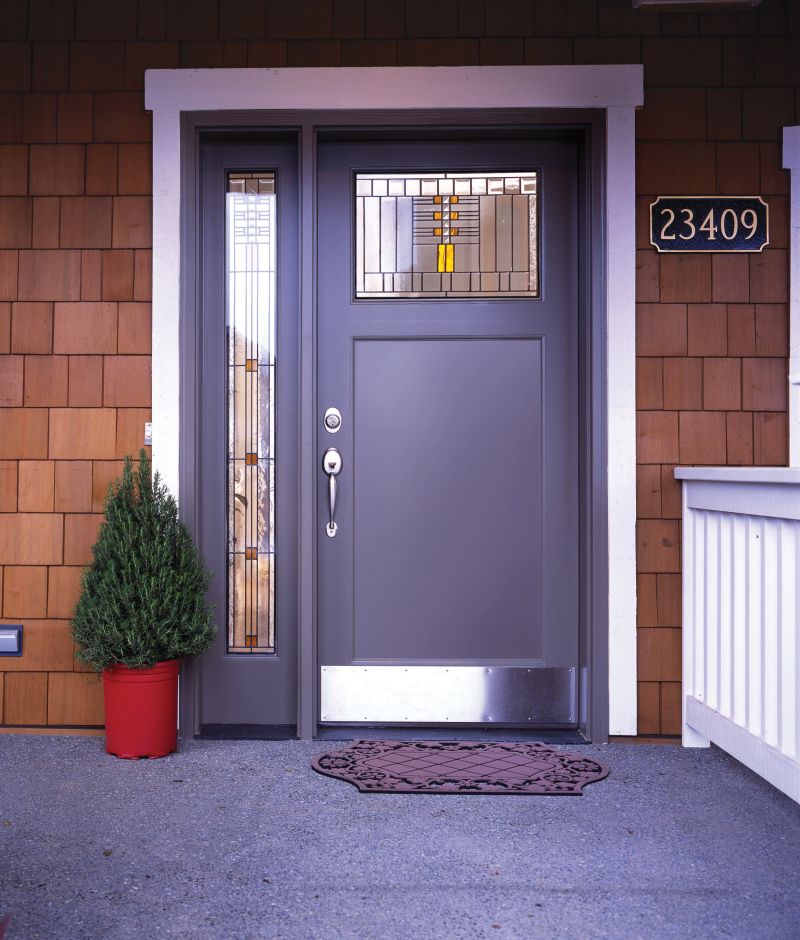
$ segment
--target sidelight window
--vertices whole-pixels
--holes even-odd
[[[226,198],[226,301],[228,400],[228,629],[227,648],[230,653],[275,653],[275,440],[276,238],[276,181],[274,173],[229,173]]]

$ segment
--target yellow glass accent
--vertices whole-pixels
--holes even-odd
[[[452,204],[458,203],[459,201],[459,196],[455,195],[451,195],[449,198],[449,202]]]
[[[450,216],[451,220],[456,220],[460,217],[458,211],[451,211]]]
[[[440,273],[449,273],[454,271],[454,245],[450,244],[441,244],[437,246],[437,271]]]
[[[433,234],[436,236],[441,236],[442,232],[442,228],[438,227],[433,229]]]
[[[441,204],[442,202],[442,196],[438,195],[437,195],[433,197],[433,202],[436,204]]]
[[[451,228],[450,232],[451,236],[456,236],[459,234],[459,230],[456,226],[456,228]]]
[[[440,211],[434,211],[433,216],[434,220],[440,220],[442,217],[442,212]]]
[[[252,452],[248,452],[245,456],[245,461],[246,465],[257,465],[257,454]]]
[[[246,371],[253,372],[257,371],[258,363],[256,359],[246,359]]]

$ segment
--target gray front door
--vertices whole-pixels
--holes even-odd
[[[570,140],[403,140],[332,142],[321,143],[318,162],[318,636],[321,722],[339,723],[489,723],[564,726],[577,725],[580,594],[579,584],[578,145]],[[334,526],[330,526],[331,477],[336,490]]]

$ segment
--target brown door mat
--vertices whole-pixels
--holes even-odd
[[[312,761],[312,768],[319,773],[352,783],[362,792],[387,793],[518,794],[557,795],[582,795],[583,787],[606,777],[609,772],[607,767],[590,758],[555,750],[542,743],[369,740],[359,739],[342,749],[321,754]]]

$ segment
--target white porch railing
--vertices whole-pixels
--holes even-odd
[[[800,592],[800,468],[677,468],[675,474],[683,483],[683,745],[701,747],[713,742],[790,796],[800,802]]]

